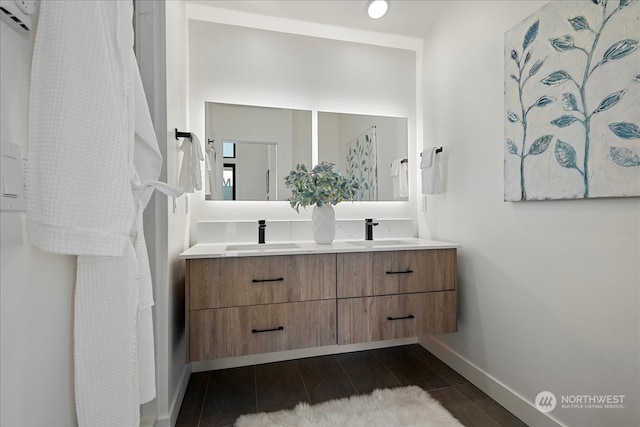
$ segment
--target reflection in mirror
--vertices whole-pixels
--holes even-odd
[[[408,200],[408,156],[407,119],[402,118],[338,113],[318,112],[318,140],[319,160],[335,163],[343,174],[357,177],[363,185],[358,199],[364,201],[379,201]]]
[[[223,140],[223,159],[222,200],[270,200],[277,192],[275,179],[271,179],[271,174],[277,172],[277,143],[246,142],[237,140],[231,141]],[[266,184],[261,185],[262,181]]]
[[[205,102],[205,129],[207,141],[205,152],[205,200],[249,200],[253,201],[286,200],[291,193],[284,184],[284,177],[298,163],[311,164],[311,111]]]

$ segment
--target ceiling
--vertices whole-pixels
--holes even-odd
[[[367,1],[362,0],[195,0],[190,2],[245,12],[352,28],[415,37],[424,38],[446,1],[428,0],[391,0],[391,4],[388,14],[379,20],[368,19],[365,9]]]

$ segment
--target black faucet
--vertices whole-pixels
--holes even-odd
[[[258,243],[261,244],[265,244],[265,238],[266,220],[259,220],[258,223]]]
[[[366,218],[368,219],[365,219],[365,240],[369,240],[367,241],[373,240],[373,227],[379,225],[379,223],[373,223],[374,219],[370,218]]]

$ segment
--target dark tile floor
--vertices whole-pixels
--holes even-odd
[[[416,344],[404,346],[295,360],[192,374],[177,421],[176,427],[211,427],[232,426],[236,419],[242,414],[290,409],[303,400],[312,404],[359,394],[367,394],[378,388],[390,388],[408,385],[416,385],[426,390],[465,426],[494,427],[527,427],[525,424],[421,346]]]

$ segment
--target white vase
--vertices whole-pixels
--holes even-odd
[[[320,207],[316,205],[313,207],[312,214],[312,224],[313,236],[316,243],[321,244],[330,244],[334,240],[335,234],[335,212],[333,206],[324,204]]]

